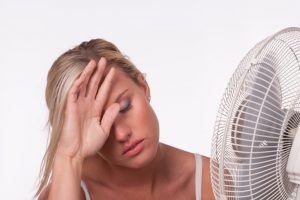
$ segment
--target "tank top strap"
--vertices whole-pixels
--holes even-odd
[[[200,154],[195,153],[194,155],[195,157],[195,188],[196,196],[196,200],[201,200],[201,195],[202,195],[201,191],[202,185],[202,159]]]
[[[90,194],[89,194],[86,183],[82,180],[81,181],[81,188],[83,189],[85,196],[85,200],[91,200]]]

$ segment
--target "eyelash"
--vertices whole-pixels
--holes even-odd
[[[131,106],[132,108],[131,101],[130,99],[127,99],[125,100],[127,105],[125,105],[127,106],[118,112],[123,113],[124,113],[128,111],[129,109],[130,111]],[[128,104],[127,102],[128,100]]]

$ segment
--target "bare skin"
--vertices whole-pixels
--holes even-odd
[[[86,184],[93,199],[145,199],[191,199],[195,200],[195,160],[193,154],[161,143],[160,147],[163,154],[161,158],[153,161],[153,169],[151,170],[144,169],[140,171],[133,171],[128,174],[121,174],[105,169],[108,165],[96,156],[86,160],[83,169],[83,175],[82,177]],[[209,162],[209,158],[203,156],[202,159],[203,163],[202,186],[202,199],[207,200],[213,200],[214,198],[210,184]],[[106,173],[98,173],[101,171],[106,171]]]
[[[65,114],[65,121],[54,164],[52,183],[39,199],[86,199],[80,186],[80,181],[84,180],[93,199],[172,199],[195,199],[195,160],[193,154],[164,144],[159,143],[159,127],[157,118],[149,103],[150,90],[146,81],[142,76],[138,77],[139,85],[122,72],[114,67],[107,67],[105,59],[101,58],[97,65],[93,60],[87,66],[81,75],[73,84],[68,94],[67,104]],[[202,199],[214,199],[211,188],[208,158],[203,157]],[[124,150],[126,146],[142,139],[143,146],[141,151],[135,155],[127,155]],[[101,81],[101,87],[97,88]]]

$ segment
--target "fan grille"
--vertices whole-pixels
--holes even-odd
[[[244,58],[241,62],[230,80],[220,105],[215,125],[212,145],[211,166],[211,173],[213,189],[217,199],[285,199],[289,198],[295,189],[295,185],[289,182],[286,170],[287,161],[295,133],[300,121],[300,70],[299,66],[300,46],[300,29],[294,28],[288,28],[258,43]]]

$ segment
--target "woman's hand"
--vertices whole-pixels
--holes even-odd
[[[81,74],[73,83],[68,93],[63,126],[57,152],[58,154],[72,158],[79,159],[82,161],[87,157],[96,153],[102,148],[109,135],[111,127],[115,119],[119,112],[120,107],[119,104],[115,103],[108,107],[103,115],[104,109],[103,109],[108,97],[114,74],[115,69],[111,68],[107,75],[104,78],[104,73],[106,66],[106,60],[102,57],[97,65],[94,60],[90,61]],[[105,79],[100,86],[99,85],[102,79]]]

